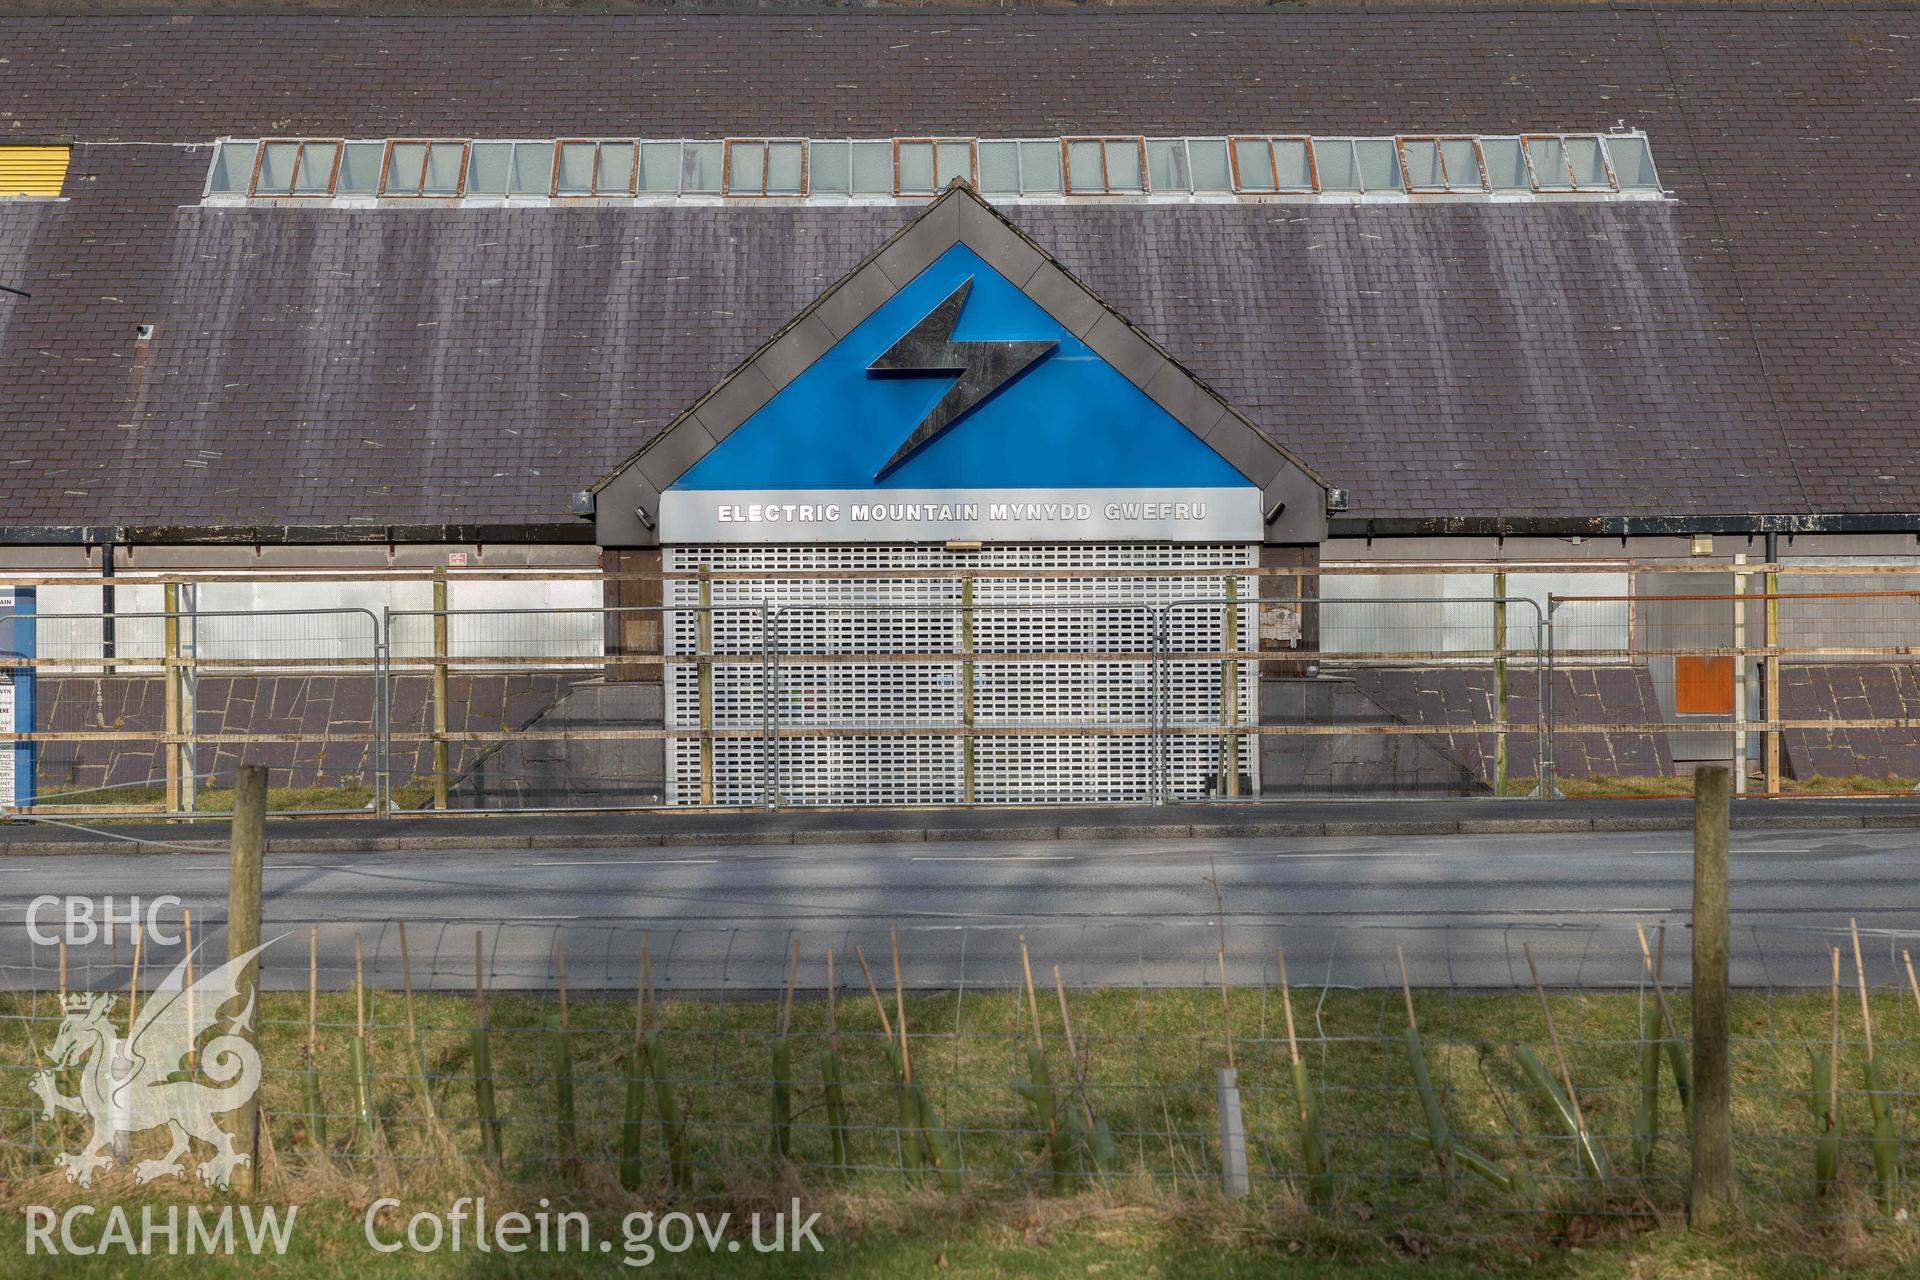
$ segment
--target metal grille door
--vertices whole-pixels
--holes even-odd
[[[681,579],[669,584],[669,605],[712,607],[669,614],[668,656],[712,655],[704,691],[700,663],[667,664],[667,728],[717,731],[706,754],[698,736],[668,739],[669,797],[694,804],[709,790],[716,804],[855,805],[1145,801],[1153,798],[1162,749],[1156,725],[1199,728],[1222,725],[1224,698],[1232,696],[1237,724],[1254,720],[1257,686],[1253,664],[1241,662],[1230,680],[1220,659],[1159,660],[1158,630],[1167,626],[1167,652],[1217,652],[1228,645],[1230,612],[1242,644],[1254,634],[1254,579],[1236,578],[1233,606],[1165,610],[1171,602],[1223,598],[1228,580],[1166,572],[1253,566],[1258,550],[1246,545],[1130,544],[998,545],[961,553],[937,545],[681,546],[665,552],[669,573],[752,574],[751,579]],[[1165,746],[1170,797],[1193,799],[1219,788],[1225,750],[1250,788],[1257,751],[1244,735],[1174,734]],[[778,662],[771,670],[743,659],[762,652],[768,616]]]

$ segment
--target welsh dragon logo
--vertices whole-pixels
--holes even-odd
[[[114,994],[74,994],[67,997],[64,1018],[48,1054],[53,1067],[36,1073],[30,1083],[50,1120],[60,1109],[91,1118],[93,1133],[77,1153],[61,1153],[56,1161],[79,1186],[90,1187],[96,1170],[112,1168],[115,1137],[166,1126],[172,1145],[163,1158],[140,1161],[134,1170],[141,1185],[166,1175],[181,1176],[191,1137],[213,1146],[214,1156],[196,1167],[200,1179],[212,1187],[227,1188],[235,1168],[251,1160],[213,1118],[248,1103],[260,1085],[262,1065],[257,1048],[236,1033],[252,1026],[257,992],[248,990],[244,1007],[232,1016],[221,1012],[241,995],[236,989],[241,971],[269,942],[185,985],[190,956],[184,958],[146,999],[124,1040],[115,1035]],[[60,1075],[79,1068],[79,1096],[60,1093]]]

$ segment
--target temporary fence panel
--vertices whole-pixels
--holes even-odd
[[[605,655],[604,636],[632,632],[710,631],[717,617],[725,636],[739,630],[734,611],[688,607],[656,607],[391,611],[386,620],[392,653],[393,754],[397,803],[406,808],[497,809],[595,809],[653,807],[665,803],[663,671],[671,671],[657,650]],[[747,693],[756,703],[762,668],[757,605],[747,605],[749,647],[688,664],[731,692],[747,669]],[[686,731],[711,751],[735,751],[740,716],[732,712],[702,729],[697,707]],[[748,711],[755,740],[761,735],[758,710]]]
[[[1258,696],[1232,719],[1167,719],[1161,748],[1172,758],[1186,744],[1209,744],[1220,759],[1240,759],[1240,782],[1225,773],[1216,797],[1535,794],[1551,748],[1543,731],[1540,683],[1544,662],[1540,609],[1529,599],[1505,597],[1362,595],[1330,599],[1269,594],[1254,602],[1237,595],[1180,601],[1169,606],[1166,668]],[[1215,652],[1181,650],[1182,619],[1223,619],[1213,636]]]
[[[1800,591],[1782,587],[1783,575],[1735,566],[1725,575],[1648,574],[1651,589],[1625,597],[1553,597],[1551,604],[1555,696],[1552,712],[1556,770],[1564,787],[1577,795],[1585,789],[1685,790],[1690,765],[1701,760],[1732,763],[1738,788],[1748,794],[1909,792],[1920,784],[1920,590]],[[1572,609],[1599,604],[1631,610],[1626,634],[1585,624]]]
[[[271,806],[280,811],[377,812],[386,795],[384,638],[378,617],[361,609],[224,611],[196,609],[191,586],[167,585],[162,612],[41,613],[34,619],[36,657],[19,660],[35,670],[38,697],[34,722],[16,730],[35,745],[34,812],[188,814],[225,811],[230,805],[234,770],[244,762],[268,769]]]
[[[220,809],[233,766],[249,753],[273,767],[276,805],[373,813],[391,755],[394,807],[509,808],[1162,801],[1283,795],[1532,794],[1548,766],[1568,795],[1680,792],[1693,760],[1733,760],[1745,792],[1909,792],[1920,780],[1920,594],[1894,566],[1602,565],[1585,576],[1613,591],[1553,596],[1550,651],[1542,654],[1535,588],[1577,585],[1573,567],[1479,574],[1415,566],[1258,569],[1251,547],[1113,544],[1109,546],[690,547],[666,551],[661,606],[453,608],[525,586],[524,575],[396,575],[392,587],[440,607],[390,611],[207,609],[208,600],[273,602],[299,590],[296,574],[207,583],[143,579],[116,586],[120,601],[159,609],[48,609],[49,601],[100,600],[101,586],[49,578],[32,631],[37,704],[28,733],[36,804],[76,812],[190,813]],[[604,579],[560,578],[565,595],[596,593]],[[364,579],[335,577],[342,590],[368,594]]]

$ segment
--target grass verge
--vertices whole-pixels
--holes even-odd
[[[661,1070],[679,1093],[695,1167],[689,1188],[670,1192],[661,1135],[650,1131],[641,1185],[624,1190],[615,1176],[633,1037],[631,1000],[574,997],[569,1006],[579,1142],[568,1152],[556,1138],[550,998],[496,995],[488,1001],[505,1156],[497,1172],[482,1155],[472,1078],[471,999],[423,995],[417,1007],[438,1133],[414,1094],[398,993],[372,995],[370,1044],[378,1135],[365,1155],[354,1152],[347,1050],[354,1018],[351,994],[321,997],[319,1062],[329,1142],[315,1144],[301,1097],[306,995],[269,992],[261,1004],[266,1200],[303,1206],[286,1274],[345,1277],[388,1261],[365,1246],[359,1215],[382,1192],[439,1212],[460,1195],[486,1194],[497,1208],[551,1204],[589,1215],[597,1237],[620,1242],[622,1218],[636,1211],[752,1212],[799,1199],[822,1216],[823,1256],[661,1255],[651,1268],[672,1274],[863,1275],[1357,1275],[1416,1261],[1427,1276],[1498,1272],[1629,1277],[1911,1275],[1920,1267],[1920,1235],[1872,1205],[1871,1111],[1860,1085],[1858,1002],[1843,1001],[1841,1193],[1816,1198],[1809,1057],[1828,1043],[1826,994],[1739,995],[1733,1005],[1736,1167],[1747,1211],[1740,1223],[1704,1238],[1683,1230],[1687,1125],[1669,1081],[1659,1089],[1660,1134],[1647,1169],[1631,1162],[1643,1006],[1635,993],[1560,994],[1551,1003],[1586,1119],[1618,1171],[1606,1188],[1581,1174],[1572,1143],[1515,1068],[1508,1045],[1548,1046],[1546,1027],[1530,994],[1416,993],[1428,1064],[1457,1141],[1507,1166],[1525,1166],[1541,1189],[1537,1204],[1523,1205],[1480,1181],[1437,1173],[1401,1041],[1398,993],[1330,992],[1297,1002],[1337,1183],[1331,1208],[1305,1206],[1290,1068],[1276,991],[1236,989],[1230,1001],[1255,1195],[1232,1204],[1217,1197],[1213,1069],[1223,1058],[1217,990],[1100,990],[1069,993],[1086,1101],[1116,1132],[1115,1172],[1104,1183],[1082,1165],[1076,1193],[1053,1197],[1043,1134],[1012,1087],[1026,1069],[1024,999],[1006,991],[908,996],[914,1067],[966,1169],[959,1194],[901,1170],[894,1086],[870,1002],[843,998],[836,1013],[852,1139],[847,1166],[831,1169],[816,1053],[826,1043],[825,1008],[811,999],[794,1009],[793,1161],[769,1156],[770,1051],[777,1001],[664,1001]],[[124,1166],[82,1191],[51,1170],[52,1157],[83,1139],[78,1119],[42,1120],[26,1079],[60,1021],[52,996],[0,996],[0,1276],[23,1259],[25,1205],[224,1203],[220,1194],[170,1179],[137,1189]],[[1911,1122],[1920,1069],[1904,996],[1874,996],[1879,1066],[1902,1125]],[[423,1275],[567,1275],[616,1267],[614,1256],[409,1255],[408,1270]],[[144,1263],[149,1274],[259,1275],[257,1261]],[[1057,1016],[1041,1016],[1055,1081],[1074,1080]],[[34,1274],[108,1274],[112,1259],[37,1259]],[[156,1130],[135,1136],[135,1158],[158,1156],[165,1139]],[[381,1230],[396,1235],[404,1215],[387,1215]]]

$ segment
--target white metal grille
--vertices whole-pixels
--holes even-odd
[[[783,804],[844,805],[1151,800],[1157,770],[1155,629],[1168,603],[1225,596],[1225,580],[1205,577],[974,578],[970,611],[959,579],[797,578],[782,574],[866,570],[1150,570],[1252,567],[1258,549],[1244,544],[1108,544],[1002,544],[960,553],[927,544],[681,546],[665,552],[669,572],[752,572],[757,578],[707,583],[711,620],[703,643],[699,611],[668,614],[667,655],[754,655],[763,652],[764,604],[772,609],[774,641],[781,655],[775,702],[778,754],[770,770],[762,736],[714,740],[710,782],[715,804],[761,804],[772,786]],[[1177,729],[1219,726],[1227,683],[1219,660],[1166,663],[1166,720]],[[711,663],[711,724],[715,729],[762,731],[768,727],[767,672],[758,663]],[[1224,776],[1225,735],[1174,733],[1167,745],[1169,792],[1175,799],[1205,796]],[[1225,648],[1229,607],[1187,605],[1166,613],[1171,652]],[[667,664],[667,728],[697,729],[703,719],[698,664]],[[676,803],[698,802],[706,769],[697,737],[668,741],[669,797]],[[974,653],[1072,654],[1074,658],[974,662],[972,734],[965,730],[965,663],[937,657],[964,652],[969,612]],[[1252,578],[1239,578],[1235,613],[1241,647],[1251,647],[1257,592]],[[1236,663],[1236,720],[1250,723],[1258,702],[1254,663]],[[1256,785],[1254,739],[1238,736],[1236,766],[1248,790]],[[697,606],[703,586],[685,578],[669,585],[668,605]],[[903,659],[833,660],[839,655],[886,655]]]

